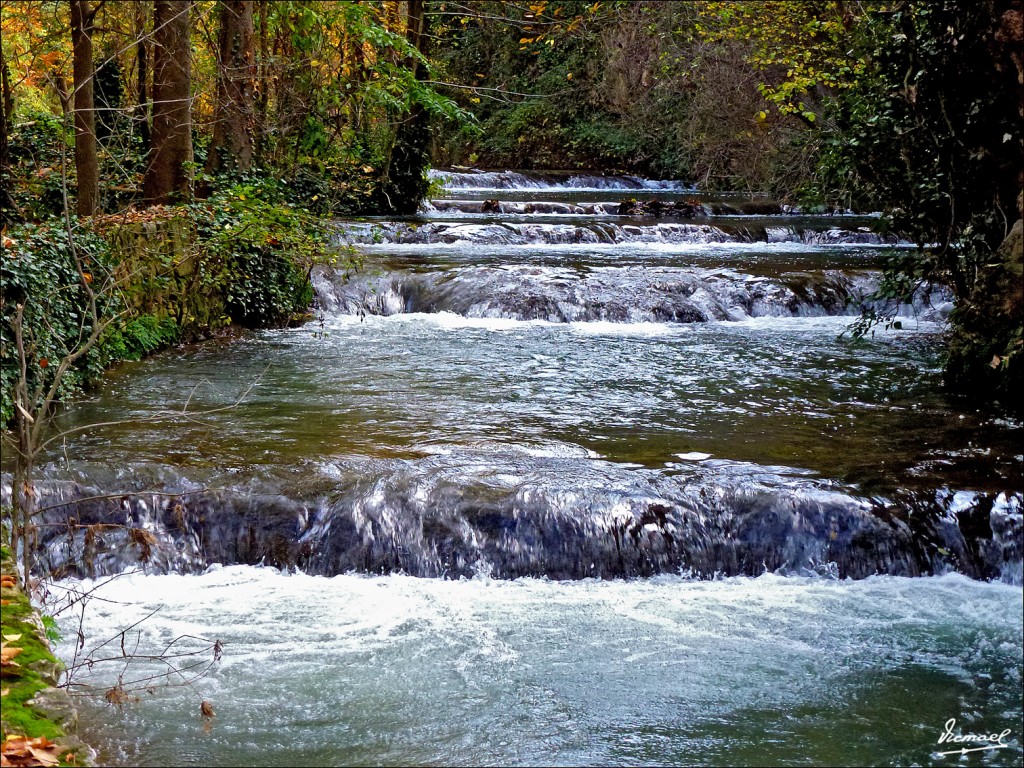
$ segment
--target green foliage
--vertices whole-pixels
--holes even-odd
[[[928,274],[949,282],[961,298],[968,292],[980,262],[992,254],[1007,234],[1007,218],[1013,214],[1017,192],[1016,172],[1024,163],[1021,150],[1024,133],[1018,116],[1014,73],[998,73],[989,47],[997,17],[994,3],[976,3],[968,9],[958,3],[905,3],[893,11],[867,14],[861,34],[859,56],[870,62],[870,67],[842,103],[840,134],[835,137],[830,158],[837,175],[848,176],[853,169],[864,186],[856,191],[890,210],[895,228],[912,236],[920,245],[935,244],[919,257]]]
[[[173,248],[143,247],[137,252],[126,250],[128,242],[167,239],[170,229],[139,230],[123,223],[101,234],[72,220],[73,239],[70,243],[63,219],[16,226],[7,233],[0,276],[3,301],[0,305],[0,424],[8,425],[15,413],[12,391],[20,370],[13,326],[19,305],[24,307],[25,348],[30,391],[45,392],[51,384],[60,360],[75,351],[93,328],[83,278],[97,292],[100,321],[109,323],[95,347],[73,364],[59,384],[57,400],[68,399],[96,380],[105,368],[122,360],[135,360],[178,341],[183,334],[208,331],[212,323],[233,321],[253,328],[285,324],[308,308],[313,298],[309,275],[315,264],[350,265],[355,252],[330,247],[331,231],[322,219],[288,201],[289,188],[276,180],[249,175],[187,210],[196,242],[180,242]],[[191,317],[186,314],[202,303],[225,307],[229,317]],[[178,272],[182,249],[194,249],[194,267],[183,277]],[[111,240],[117,239],[117,261],[112,254]],[[24,404],[32,412],[43,401]],[[196,321],[200,328],[185,328]]]
[[[113,277],[104,239],[81,228],[73,220],[74,240],[70,241],[64,220],[50,219],[39,225],[28,224],[12,228],[9,233],[0,270],[0,290],[3,296],[0,313],[0,424],[7,424],[13,416],[15,407],[11,393],[20,371],[19,360],[13,329],[18,307],[24,306],[25,349],[30,392],[39,392],[37,401],[23,405],[31,412],[41,405],[45,391],[51,386],[60,360],[72,353],[92,329],[92,320],[87,311],[87,300],[76,258],[80,259],[89,283],[99,289]],[[59,384],[58,397],[65,398],[78,391],[87,381],[91,361],[87,356],[76,363]],[[104,298],[99,307],[100,313],[116,313],[119,308],[113,296]]]
[[[826,148],[823,159],[836,187],[845,184],[854,198],[871,199],[889,212],[895,229],[911,236],[920,249],[888,269],[884,287],[896,297],[924,279],[949,284],[957,299],[946,379],[958,386],[991,379],[989,361],[1007,349],[1013,352],[1022,324],[1019,248],[1000,248],[1018,215],[1019,173],[1024,164],[1024,127],[1019,119],[1024,100],[1017,78],[1012,34],[1003,29],[1005,4],[989,1],[965,5],[947,0],[940,2],[907,2],[865,14],[859,27],[854,56],[866,62],[862,75],[841,100],[836,122],[839,129]]]
[[[61,119],[45,112],[33,112],[21,116],[10,132],[8,139],[10,167],[10,192],[17,210],[13,212],[18,220],[39,221],[59,214],[63,212],[63,197],[61,171],[62,151],[66,157],[73,157],[73,136],[62,123]],[[74,176],[69,181],[69,186],[74,187]]]
[[[351,212],[370,208],[364,200],[379,197],[376,189],[368,196],[358,170],[366,166],[382,173],[394,147],[397,123],[416,108],[446,120],[465,121],[473,117],[452,100],[440,94],[428,80],[414,76],[411,63],[430,71],[431,64],[400,30],[389,27],[386,11],[370,3],[312,3],[287,0],[265,4],[267,27],[276,30],[278,54],[272,60],[273,76],[282,86],[275,88],[277,129],[265,134],[262,148],[263,164],[279,168],[289,177],[295,165],[305,169],[297,176],[329,186],[338,178],[348,187],[332,186],[333,212]],[[318,188],[320,202],[329,198]]]
[[[759,3],[725,2],[702,2],[696,28],[699,35],[709,41],[733,40],[749,43],[748,61],[760,71],[764,79],[758,86],[765,99],[783,114],[796,115],[810,123],[817,122],[822,93],[836,92],[851,87],[864,71],[865,61],[849,54],[850,29],[855,20],[849,8],[838,0],[795,2],[791,0],[766,0]]]
[[[62,633],[53,616],[44,613],[41,617],[41,622],[44,628],[45,635],[49,643],[54,644],[59,643],[62,638]]]
[[[60,117],[47,112],[28,112],[20,115],[9,135],[10,168],[10,190],[15,207],[14,211],[0,211],[0,224],[5,213],[11,221],[41,221],[64,213],[64,186],[61,170],[63,164],[66,169],[69,207],[74,208],[77,178],[74,165],[73,129]],[[147,160],[135,123],[125,114],[118,112],[106,124],[104,140],[99,146],[100,174],[105,183],[101,185],[101,209],[108,211],[118,210],[140,199],[141,183]]]
[[[438,65],[446,79],[465,85],[454,97],[477,116],[480,130],[451,133],[435,147],[435,158],[447,164],[477,164],[490,167],[610,169],[664,177],[697,179],[703,186],[794,190],[813,167],[813,151],[802,140],[807,125],[790,110],[773,109],[766,87],[781,87],[785,75],[777,63],[765,65],[749,35],[733,29],[738,15],[764,18],[758,4],[633,2],[629,3],[548,2],[527,4],[482,3],[473,7],[479,11],[439,30],[444,42]],[[789,40],[794,56],[813,41],[809,39]],[[793,8],[789,15],[804,18],[812,12]],[[717,16],[717,6],[723,6],[732,16]]]
[[[101,369],[120,361],[141,359],[148,354],[174,344],[180,338],[181,330],[174,318],[149,315],[142,315],[110,326],[100,340],[98,346],[97,367]]]
[[[437,31],[445,42],[440,47],[438,66],[445,78],[467,85],[454,96],[465,109],[471,110],[477,119],[438,143],[434,153],[449,163],[477,162],[490,167],[553,168],[649,167],[657,151],[666,145],[644,142],[642,126],[609,105],[601,89],[604,36],[617,18],[613,4],[569,2],[542,2],[524,6],[481,2],[478,17],[470,14],[460,23],[448,23]],[[521,24],[505,26],[492,20],[507,16]]]
[[[207,201],[192,206],[191,213],[196,224],[199,248],[203,251],[208,284],[223,290],[229,315],[233,321],[252,327],[285,323],[308,307],[313,297],[309,277],[313,266],[319,263],[333,263],[337,256],[328,252],[330,231],[321,219],[289,202],[282,202],[282,187],[270,180],[249,178],[219,192]]]

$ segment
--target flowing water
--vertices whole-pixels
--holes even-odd
[[[318,321],[172,351],[110,373],[101,393],[68,413],[63,426],[83,429],[54,450],[46,472],[41,563],[74,585],[134,566],[144,570],[101,587],[84,623],[90,639],[161,609],[139,627],[138,647],[152,650],[183,634],[222,640],[225,657],[195,687],[162,690],[118,711],[85,705],[82,713],[105,760],[127,764],[444,764],[917,763],[951,760],[937,740],[950,717],[960,733],[1001,733],[1009,747],[972,753],[969,762],[1021,762],[1022,424],[972,409],[940,392],[941,334],[951,301],[941,290],[922,291],[895,324],[855,344],[842,333],[869,300],[887,250],[910,247],[878,232],[875,216],[798,214],[756,197],[701,195],[678,183],[631,178],[505,174],[450,174],[447,193],[411,220],[345,222],[338,236],[362,250],[365,264],[354,274],[317,272]],[[218,719],[204,732],[197,715],[199,694],[216,702]],[[82,681],[102,690],[116,684],[117,673],[97,666]]]

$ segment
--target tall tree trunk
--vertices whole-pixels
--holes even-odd
[[[11,106],[9,75],[2,49],[0,46],[0,224],[7,220],[9,211],[13,210],[15,206],[11,193],[10,164],[8,145],[8,140]]]
[[[156,0],[154,4],[154,43],[152,144],[144,187],[144,198],[148,203],[163,204],[186,201],[190,198],[191,173],[189,166],[193,159],[190,107],[190,24],[189,20],[190,0]]]
[[[151,146],[148,97],[149,61],[149,50],[148,37],[146,33],[146,6],[139,1],[135,6],[135,32],[137,41],[136,52],[137,76],[138,80],[137,91],[138,96],[135,117],[138,123],[138,129],[142,144],[143,152],[148,153]]]
[[[219,8],[219,38],[216,111],[213,136],[205,168],[207,175],[214,175],[223,170],[247,171],[251,168],[253,153],[254,99],[253,79],[254,53],[253,0],[221,0]]]
[[[270,81],[269,25],[270,3],[266,0],[260,0],[259,7],[259,48],[258,71],[258,101],[255,118],[255,143],[254,152],[255,162],[260,163],[264,161],[267,126],[267,115],[269,103]]]
[[[97,212],[99,198],[98,157],[93,94],[94,72],[92,37],[95,12],[87,0],[71,0],[71,33],[73,49],[75,156],[77,179],[77,200],[76,211],[79,216],[91,216]]]
[[[429,161],[429,115],[421,104],[413,104],[408,115],[399,124],[381,184],[382,205],[388,210],[400,215],[412,215],[427,192],[428,184],[425,174]],[[425,57],[428,51],[429,32],[429,18],[424,11],[424,0],[407,0],[406,38]],[[425,80],[427,76],[426,68],[416,58],[410,57],[404,62],[417,80]]]

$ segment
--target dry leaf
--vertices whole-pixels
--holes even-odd
[[[49,766],[59,764],[60,758],[53,753],[57,748],[56,744],[45,737],[30,739],[24,736],[16,735],[8,738],[0,747],[0,765],[20,768],[24,766]]]
[[[204,699],[201,703],[200,710],[203,717],[209,718],[216,717],[211,703]]]
[[[5,689],[0,690],[0,696],[4,696],[8,695],[10,690],[9,688],[5,688]]]
[[[129,528],[128,534],[130,542],[139,546],[141,551],[139,557],[142,562],[148,562],[152,555],[152,547],[159,544],[158,539],[150,532],[140,528]]]
[[[16,634],[2,634],[3,639],[12,642],[16,641],[21,639],[22,633]]]
[[[12,660],[24,650],[20,648],[3,646],[0,650],[0,665],[5,666],[20,666]]]
[[[141,700],[137,696],[133,696],[126,692],[120,681],[119,683],[110,689],[105,693],[104,697],[108,703],[121,707],[124,703],[137,703]]]
[[[61,762],[58,757],[45,750],[30,747],[29,750],[32,755],[43,766],[57,765]]]

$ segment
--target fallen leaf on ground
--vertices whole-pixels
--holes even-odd
[[[12,735],[0,747],[0,766],[15,768],[38,766],[50,766],[59,764],[60,759],[54,752],[59,746],[45,737],[30,738],[19,735]]]
[[[5,666],[20,666],[15,662],[12,659],[21,653],[24,649],[15,647],[7,647],[5,644],[0,650],[0,665]]]
[[[21,639],[22,633],[16,634],[2,634],[3,639],[12,642],[16,641]]]
[[[60,763],[60,759],[55,755],[45,750],[34,748],[29,748],[31,753],[43,766],[57,765]]]

